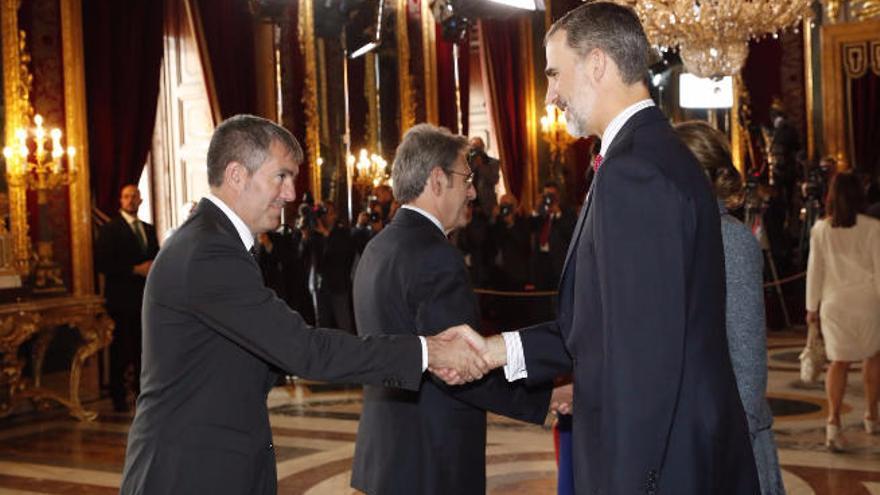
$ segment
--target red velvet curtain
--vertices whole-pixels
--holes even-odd
[[[196,26],[200,37],[200,49],[206,72],[210,71],[206,78],[209,91],[216,96],[220,114],[220,121],[240,113],[256,114],[256,84],[254,78],[255,71],[254,20],[249,8],[247,0],[195,0],[194,14],[197,18]]]
[[[83,27],[89,146],[89,159],[93,197],[98,208],[109,213],[118,210],[118,196],[121,186],[139,180],[152,140],[158,99],[160,66],[163,53],[163,27],[164,9],[163,2],[151,0],[85,0],[83,4]]]
[[[458,133],[457,111],[455,100],[456,96],[455,89],[455,63],[453,53],[453,43],[444,40],[441,26],[436,24],[436,46],[438,89],[438,103],[439,123],[454,133]],[[469,73],[470,61],[469,38],[465,37],[459,44],[459,79],[460,101],[462,116],[462,135],[468,136],[469,104]]]
[[[848,97],[849,112],[851,116],[852,166],[856,171],[868,174],[875,178],[880,172],[880,133],[880,75],[876,74],[869,69],[865,75],[859,78],[849,80]]]
[[[521,55],[528,47],[521,47],[519,30],[521,23],[521,19],[514,18],[506,20],[480,20],[480,56],[488,94],[489,111],[495,130],[499,146],[500,160],[510,193],[522,200],[526,152],[526,127],[525,88],[523,77],[525,60]]]

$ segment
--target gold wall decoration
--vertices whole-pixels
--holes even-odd
[[[880,0],[851,0],[850,5],[850,10],[855,21],[860,21],[872,19],[880,17]]]
[[[421,0],[421,22],[424,72],[425,72],[424,91],[426,114],[426,121],[432,124],[439,125],[438,79],[436,70],[437,66],[436,45],[436,25],[432,11],[428,0]]]
[[[521,204],[528,205],[535,204],[535,200],[539,194],[538,159],[538,138],[540,114],[536,91],[535,78],[534,44],[532,38],[532,18],[528,16],[523,16],[520,21],[519,35],[520,46],[525,56],[525,62],[521,76],[524,82],[525,102],[526,134],[524,156],[526,161],[523,179],[524,186],[520,200]]]
[[[29,114],[28,107],[29,90],[32,78],[28,69],[29,57],[25,49],[25,33],[19,31],[17,19],[21,0],[2,0],[2,25],[3,71],[5,111],[5,143],[13,143],[15,138],[15,130],[24,125],[25,120]],[[8,229],[12,239],[12,252],[16,269],[21,276],[26,276],[30,270],[31,247],[28,233],[26,191],[23,187],[10,184],[8,192],[9,204],[9,222]]]
[[[408,0],[396,0],[396,34],[398,61],[399,94],[400,106],[400,132],[401,140],[408,129],[414,125],[416,121],[412,78],[410,70],[411,58],[408,34],[408,15],[407,6]]]
[[[321,201],[321,172],[319,162],[321,157],[320,138],[320,120],[318,112],[317,63],[314,29],[314,21],[313,0],[299,0],[299,6],[298,27],[300,48],[305,57],[305,78],[302,98],[306,120],[306,161],[310,172],[311,190],[315,201]]]
[[[89,184],[89,177],[87,136],[83,41],[82,34],[82,15],[81,0],[60,0],[61,14],[62,51],[64,59],[64,78],[65,122],[68,145],[75,147],[78,152],[77,161],[80,170],[69,187],[73,288],[74,295],[86,295],[94,293],[94,283],[92,253],[91,202]]]
[[[368,103],[367,110],[366,137],[365,141],[368,148],[375,150],[381,154],[380,125],[381,101],[377,86],[377,53],[374,51],[364,55],[364,95]]]
[[[824,145],[822,154],[834,156],[840,164],[851,164],[850,144],[847,138],[847,123],[849,116],[846,110],[846,79],[849,74],[857,74],[870,68],[874,44],[880,44],[880,19],[855,23],[845,23],[822,26],[821,31],[821,79]]]
[[[815,115],[815,101],[814,92],[815,88],[814,79],[813,46],[815,23],[810,19],[804,19],[802,27],[804,35],[803,41],[804,51],[804,72],[806,112],[807,158],[810,160],[814,159],[816,151],[816,128],[814,128]]]

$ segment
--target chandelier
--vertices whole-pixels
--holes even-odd
[[[681,57],[686,70],[700,77],[716,77],[735,74],[740,71],[747,57],[749,40],[774,34],[812,16],[811,0],[616,0],[631,7],[637,12],[651,43],[664,49],[679,47]]]
[[[387,168],[387,161],[380,156],[374,153],[370,153],[367,149],[361,149],[356,159],[353,154],[348,154],[346,161],[347,165],[354,173],[354,180],[357,185],[366,190],[388,183],[389,178]]]
[[[543,139],[548,143],[552,161],[560,163],[565,163],[565,158],[564,151],[577,139],[568,134],[564,113],[558,109],[555,105],[547,105],[545,109],[545,115],[540,118],[540,122]]]

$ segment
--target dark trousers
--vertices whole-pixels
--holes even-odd
[[[110,313],[115,325],[112,342],[110,346],[110,391],[113,402],[116,409],[128,409],[127,395],[130,389],[136,397],[140,392],[139,381],[141,369],[141,311],[115,311]]]
[[[322,290],[317,293],[317,325],[326,328],[338,328],[354,334],[355,330],[351,297],[348,292],[336,293]]]

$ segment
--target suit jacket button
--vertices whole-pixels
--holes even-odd
[[[275,447],[274,446],[272,442],[270,441],[268,444],[268,449],[271,450]]]

